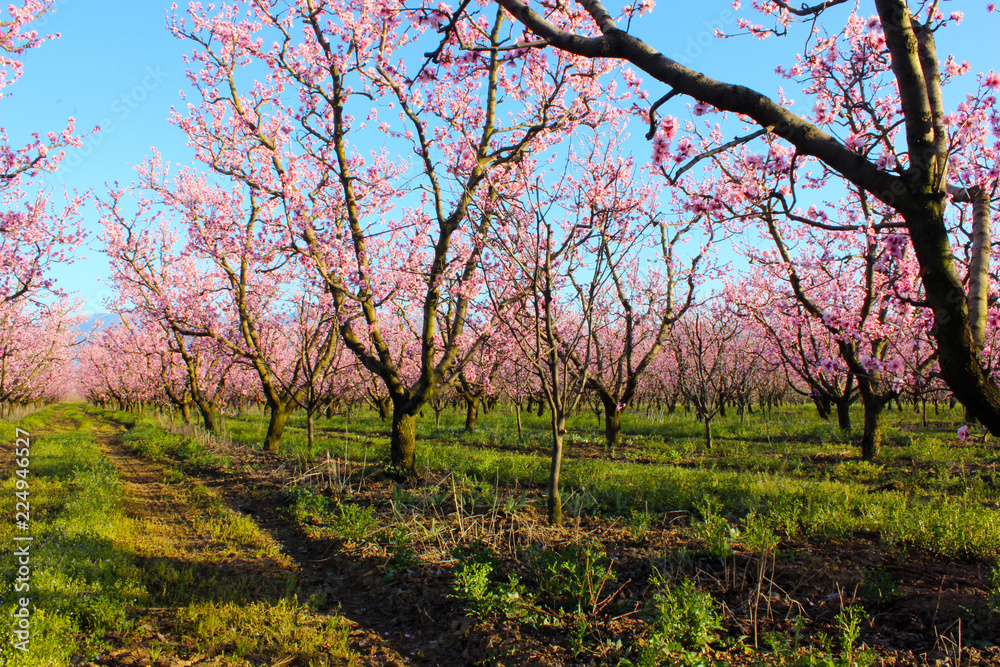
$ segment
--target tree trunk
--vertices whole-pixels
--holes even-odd
[[[202,417],[203,423],[206,430],[211,433],[217,433],[218,428],[213,410],[209,402],[196,396],[194,401]]]
[[[616,452],[621,443],[621,414],[615,401],[602,399],[604,408],[606,448],[610,451],[612,455]]]
[[[190,404],[186,402],[182,401],[177,405],[179,405],[182,419],[184,424],[191,424],[191,417]]]
[[[712,417],[706,415],[704,419],[705,437],[706,447],[708,450],[712,450],[714,442],[713,441],[712,426],[711,428]]]
[[[478,415],[479,398],[471,397],[467,396],[463,396],[466,406],[465,432],[471,432],[475,431]]]
[[[393,411],[392,420],[392,428],[390,438],[390,461],[392,466],[399,468],[416,477],[415,457],[416,445],[415,437],[416,423],[416,416],[396,406]]]
[[[955,200],[971,201],[973,205],[973,222],[972,247],[968,273],[968,306],[970,322],[970,328],[974,343],[980,352],[984,349],[986,336],[989,284],[989,271],[991,247],[991,223],[990,196],[988,188],[978,187],[971,192],[963,190],[964,198],[956,194]]]
[[[265,450],[271,452],[277,452],[279,448],[279,444],[287,421],[293,410],[287,409],[279,403],[269,403],[269,411],[270,411],[268,428],[264,443]]]
[[[315,434],[314,423],[314,415],[312,410],[307,412],[307,447],[309,456],[312,457],[314,449],[314,438]]]
[[[851,420],[850,407],[851,403],[850,398],[845,396],[837,400],[836,404],[839,428],[844,431],[848,431],[852,428]]]
[[[813,398],[814,404],[816,407],[819,417],[825,421],[830,419],[831,413],[831,402],[829,397],[825,395]]]
[[[383,398],[377,398],[375,401],[378,412],[381,420],[385,421],[389,420],[392,415],[392,400],[388,397]]]
[[[862,459],[866,461],[873,461],[879,456],[882,440],[881,414],[886,402],[875,396],[871,395],[867,396],[863,395],[864,417],[864,430],[861,445]]]
[[[521,407],[519,402],[514,402],[515,413],[519,439],[523,439],[523,428],[521,414]]]
[[[994,435],[1000,434],[1000,391],[984,371],[977,345],[973,338],[965,289],[957,272],[949,238],[943,220],[944,197],[939,201],[924,200],[918,211],[905,211],[904,216],[921,270],[922,281],[930,305],[934,313],[934,325],[931,332],[937,343],[938,359],[941,375],[959,401]]]
[[[552,446],[549,478],[547,492],[547,500],[548,518],[550,525],[562,525],[563,521],[562,504],[559,488],[563,447],[563,441],[566,420],[564,415],[560,414],[552,419]]]

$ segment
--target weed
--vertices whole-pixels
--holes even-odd
[[[563,511],[569,515],[579,517],[583,516],[585,512],[597,506],[598,501],[593,494],[585,488],[581,488],[571,492],[563,501]]]
[[[752,552],[760,554],[768,554],[774,552],[780,542],[780,538],[775,533],[772,525],[768,518],[760,515],[755,512],[751,512],[744,519],[743,528],[739,536],[744,548]]]
[[[697,508],[702,517],[701,523],[695,525],[695,536],[705,544],[704,553],[723,562],[733,554],[733,541],[739,537],[739,530],[733,526],[729,522],[719,511],[721,506],[718,500],[708,496]]]
[[[530,505],[530,501],[526,493],[522,493],[517,496],[512,496],[506,499],[503,504],[502,509],[507,515],[513,515],[522,509]]]
[[[721,629],[721,618],[711,594],[700,590],[692,580],[686,579],[678,585],[673,585],[663,577],[656,575],[657,589],[652,598],[650,612],[653,618],[649,635],[641,642],[640,665],[651,667],[672,663],[671,659],[690,651],[703,649],[714,637],[714,633]]]
[[[635,539],[641,539],[648,532],[652,517],[647,508],[642,511],[632,508],[626,525],[629,531]]]
[[[460,560],[456,566],[453,585],[454,597],[463,601],[468,614],[479,620],[484,620],[494,615],[499,615],[505,618],[517,618],[526,616],[531,602],[526,596],[526,590],[516,575],[509,575],[507,582],[501,584],[494,581],[495,569],[492,563],[471,559],[467,561]]]
[[[292,493],[293,501],[292,515],[297,524],[304,524],[324,519],[329,514],[329,500],[325,495],[313,489],[301,487],[296,487]]]
[[[855,645],[860,634],[860,626],[865,617],[865,613],[861,608],[852,606],[844,609],[837,615],[835,620],[840,633],[841,652],[838,657],[833,649],[831,637],[821,632],[815,638],[816,646],[811,646],[804,653],[801,647],[801,635],[806,622],[805,618],[800,616],[795,619],[794,630],[790,638],[778,633],[765,633],[765,638],[772,647],[775,663],[780,667],[869,667],[875,662],[876,654],[870,649],[857,650]]]
[[[864,580],[859,592],[862,597],[872,604],[881,607],[889,605],[896,601],[900,596],[899,588],[889,571],[883,568],[876,568],[865,571]]]
[[[435,486],[430,486],[422,490],[422,497],[423,507],[427,507],[442,508],[447,502],[450,496],[447,490],[442,490]]]
[[[386,579],[392,579],[419,563],[420,559],[413,547],[413,536],[404,526],[396,526],[390,534],[389,559],[385,567]]]
[[[775,499],[770,508],[769,513],[770,522],[776,529],[781,531],[790,539],[797,537],[801,530],[801,524],[803,512],[803,505],[800,498],[780,497]]]
[[[540,594],[549,598],[554,607],[594,614],[611,599],[602,596],[608,582],[615,580],[613,561],[606,554],[599,542],[571,543],[556,549],[549,549],[529,555],[529,563],[538,585]]]
[[[995,614],[1000,614],[1000,561],[999,559],[990,572],[987,580],[990,589],[988,602],[990,610]]]
[[[164,483],[173,484],[182,483],[186,478],[182,472],[172,467],[163,467],[163,473]]]
[[[867,667],[873,664],[876,656],[872,650],[868,649],[856,650],[855,645],[860,635],[860,625],[868,617],[862,608],[855,606],[851,606],[842,610],[836,617],[836,622],[840,632],[842,651],[838,667]]]
[[[412,508],[418,506],[419,502],[419,498],[415,494],[404,489],[401,484],[395,484],[392,489],[391,501],[395,507]]]
[[[377,523],[374,513],[374,507],[364,507],[354,504],[344,504],[337,500],[336,532],[347,543],[357,543],[364,540],[375,531]]]

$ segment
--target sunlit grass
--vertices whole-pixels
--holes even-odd
[[[63,421],[68,409],[61,406],[26,418],[19,426],[32,434],[29,474],[31,512],[30,531],[16,533],[33,537],[30,548],[31,650],[25,654],[14,650],[8,641],[0,649],[0,656],[11,664],[34,665],[68,664],[74,654],[95,655],[104,647],[101,639],[107,632],[122,632],[129,628],[128,609],[148,598],[135,563],[119,547],[135,529],[134,523],[123,511],[122,487],[113,468],[103,458],[88,421],[77,417],[68,421],[77,428],[69,434],[35,437],[49,422]],[[14,592],[15,574],[12,568],[15,527],[6,521],[0,525],[0,551],[4,565],[0,572],[0,616],[10,619],[18,593]],[[15,496],[15,476],[11,476],[0,485],[5,513],[12,513]]]
[[[158,655],[211,653],[226,657],[226,664],[271,664],[292,657],[306,664],[354,664],[344,621],[337,615],[316,613],[295,601],[298,577],[277,543],[252,520],[229,507],[216,490],[191,482],[174,470],[172,499],[198,519],[195,525],[166,525],[145,514],[130,516],[135,508],[124,483],[94,437],[97,430],[113,428],[92,418],[101,411],[63,405],[32,415],[15,425],[0,422],[0,434],[13,436],[17,426],[32,434],[30,475],[31,523],[31,639],[29,652],[16,651],[9,641],[0,646],[0,665],[66,665],[79,656],[92,661],[119,642],[134,642],[152,665]],[[114,413],[117,422],[136,427],[132,446],[156,458],[176,458],[206,464],[206,453],[194,443],[175,437],[128,413]],[[12,523],[0,522],[0,615],[10,620],[15,609]],[[0,483],[3,511],[12,516],[16,479],[12,476]],[[142,617],[147,607],[179,608],[174,617],[152,622]],[[149,622],[167,639],[149,642]],[[204,629],[219,623],[220,631],[206,634]],[[230,565],[245,562],[243,570]]]

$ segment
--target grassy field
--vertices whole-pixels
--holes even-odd
[[[861,461],[853,441],[860,437],[817,419],[809,406],[787,406],[768,415],[718,419],[714,449],[705,449],[700,426],[688,415],[625,415],[623,447],[608,453],[593,413],[584,412],[571,421],[563,490],[569,519],[564,527],[546,526],[547,419],[524,413],[524,435],[519,437],[511,414],[498,409],[481,417],[476,432],[463,432],[464,415],[449,409],[435,426],[432,414],[418,424],[420,479],[400,484],[386,469],[388,427],[373,412],[319,420],[316,451],[307,452],[304,417],[293,416],[278,456],[259,451],[266,423],[259,413],[227,418],[224,437],[211,439],[161,416],[61,406],[27,418],[19,427],[39,435],[31,463],[34,605],[32,636],[72,638],[32,644],[32,663],[6,645],[1,656],[12,664],[67,664],[76,657],[98,664],[231,664],[618,665],[985,665],[1000,664],[996,613],[1000,607],[1000,484],[995,443],[980,436],[962,443],[955,435],[960,413],[942,410],[926,428],[912,411],[888,412],[883,456],[875,464]],[[1,582],[6,615],[15,611],[9,590],[17,572],[8,567]],[[16,478],[9,475],[0,492],[12,512]],[[13,527],[4,524],[1,545],[12,545]]]
[[[217,492],[186,477],[179,471],[122,455],[116,444],[124,428],[66,403],[3,427],[3,440],[13,446],[16,427],[30,433],[30,460],[27,477],[31,517],[26,531],[19,531],[11,521],[0,523],[0,539],[3,567],[0,571],[0,616],[11,620],[22,595],[30,599],[29,642],[23,651],[7,640],[0,649],[0,665],[135,664],[174,664],[197,654],[217,664],[248,665],[287,656],[317,664],[352,664],[345,625],[336,615],[318,615],[297,600],[295,568],[276,542],[254,523],[225,505]],[[16,593],[15,534],[31,536],[27,592]],[[13,516],[18,475],[7,475],[0,488],[5,516]],[[6,472],[10,472],[11,451],[4,447]]]

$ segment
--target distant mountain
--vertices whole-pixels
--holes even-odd
[[[87,335],[101,328],[115,326],[121,323],[121,319],[117,314],[109,313],[97,313],[89,316],[86,321],[79,326],[79,329],[82,334]]]

